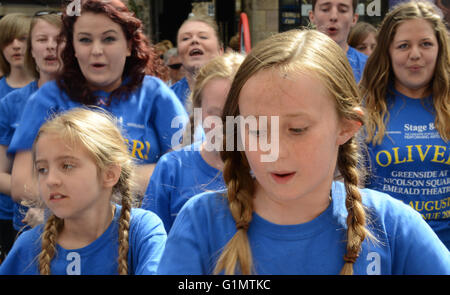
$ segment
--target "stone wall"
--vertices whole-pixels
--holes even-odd
[[[247,13],[249,21],[250,30],[252,45],[252,47],[258,42],[262,40],[279,31],[279,5],[278,0],[242,0],[242,10]]]

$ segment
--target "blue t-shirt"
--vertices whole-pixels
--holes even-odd
[[[409,205],[421,214],[448,248],[450,249],[450,142],[445,142],[440,136],[434,124],[435,117],[432,96],[422,99],[415,99],[407,97],[395,90],[390,90],[394,93],[389,95],[387,100],[390,117],[386,127],[386,132],[381,145],[368,145],[370,164],[372,175],[367,187],[385,192]]]
[[[103,234],[92,243],[82,248],[69,250],[63,248],[57,244],[55,257],[51,260],[51,274],[58,275],[75,274],[88,275],[112,275],[117,274],[118,268],[117,258],[119,245],[118,240],[118,225],[121,207],[117,204],[113,221]],[[128,269],[130,274],[155,274],[167,237],[161,221],[154,213],[134,207],[131,211],[129,234]],[[32,275],[39,274],[37,257],[41,251],[41,236],[44,225],[40,225],[20,235],[4,262],[0,266],[0,275]]]
[[[33,81],[24,87],[11,92],[0,100],[0,145],[9,146],[16,128],[19,126],[20,119],[26,103],[29,98],[38,88],[37,81]],[[21,222],[27,209],[28,208],[12,201],[11,197],[0,193],[0,202],[4,201],[13,206],[13,227],[18,231],[25,228],[29,229],[25,224]],[[3,213],[0,207],[0,219],[2,219]]]
[[[33,92],[37,90],[37,82],[33,81],[23,88],[11,88],[6,82],[6,78],[2,78],[0,81],[0,145],[9,146],[13,134],[16,128],[26,101]],[[13,219],[14,229],[19,230],[24,224],[19,220],[23,219],[15,214],[19,212],[19,206],[12,200],[10,196],[0,193],[0,219],[5,220]]]
[[[8,94],[9,93],[20,88],[14,88],[10,86],[9,85],[6,80],[6,77],[4,77],[0,79],[0,98],[2,98]]]
[[[151,177],[145,196],[142,203],[142,208],[150,210],[156,213],[163,221],[166,231],[169,232],[178,213],[184,204],[192,197],[200,193],[207,191],[225,189],[222,172],[209,165],[202,157],[199,150],[201,143],[196,143],[179,150],[173,151],[162,156],[158,162]]]
[[[104,99],[110,94],[99,90],[95,94],[99,96],[97,105],[108,111],[118,118],[125,133],[124,136],[128,144],[132,155],[139,164],[145,164],[156,163],[160,156],[172,148],[172,137],[181,138],[178,134],[188,120],[187,113],[173,92],[158,78],[146,76],[143,81],[141,86],[125,98],[113,100],[109,106],[104,105]],[[8,150],[9,154],[22,150],[30,150],[35,137],[40,127],[51,114],[82,106],[79,102],[72,101],[57,85],[55,81],[51,81],[42,86],[27,102],[21,122],[14,135]],[[183,122],[183,124],[173,123],[174,118],[176,122]]]
[[[353,73],[357,84],[361,80],[364,70],[364,68],[368,58],[368,56],[360,52],[354,48],[350,46],[349,46],[346,54],[349,62],[353,70]]]
[[[343,257],[346,252],[346,223],[347,211],[345,205],[345,188],[342,182],[334,182],[332,186],[332,200],[328,208],[312,221],[295,225],[280,225],[272,223],[254,213],[247,233],[252,253],[255,274],[266,275],[301,275],[338,274],[344,265]],[[366,239],[363,243],[360,254],[353,267],[355,274],[416,274],[450,274],[450,253],[419,214],[401,202],[379,192],[367,189],[361,189],[363,202],[370,213],[369,229],[378,240],[377,244]],[[158,274],[178,274],[182,275],[211,274],[224,247],[236,232],[236,224],[232,216],[225,195],[227,191],[203,193],[190,199],[180,212],[171,230],[158,270]]]
[[[186,106],[186,101],[189,96],[191,91],[190,90],[186,77],[183,78],[171,86],[171,88],[175,93],[179,99],[183,106]]]

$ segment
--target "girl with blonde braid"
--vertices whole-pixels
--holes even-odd
[[[223,110],[224,140],[221,156],[224,163],[223,176],[228,190],[200,194],[190,199],[183,207],[173,225],[158,270],[161,274],[450,274],[450,255],[446,248],[416,211],[385,194],[357,187],[361,182],[359,145],[355,135],[364,122],[364,114],[351,68],[344,53],[334,41],[322,33],[310,30],[298,31],[294,30],[275,35],[259,43],[247,56],[235,76]],[[343,178],[343,182],[335,181],[336,169]]]
[[[42,125],[35,140],[32,151],[34,165],[41,198],[50,212],[46,223],[24,233],[17,240],[7,258],[0,267],[0,274],[83,274],[107,275],[114,274],[154,274],[167,238],[161,219],[151,212],[132,207],[136,205],[133,197],[136,190],[133,185],[134,165],[126,143],[115,121],[105,111],[101,112],[80,108],[75,108],[66,113],[62,113]],[[121,200],[121,205],[115,203]]]

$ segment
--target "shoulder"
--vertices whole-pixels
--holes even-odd
[[[360,52],[354,48],[350,46],[349,47],[347,53],[347,55],[349,58],[350,59],[356,60],[360,62],[366,62],[368,58],[368,56]]]
[[[219,190],[217,191],[209,191],[198,194],[188,200],[181,209],[178,215],[173,228],[175,228],[177,223],[184,224],[196,222],[200,222],[200,224],[208,224],[218,222],[220,223],[223,218],[229,218],[231,215],[228,205],[227,196],[226,198],[227,190]]]
[[[145,232],[146,234],[150,233],[153,235],[166,235],[161,219],[154,213],[150,211],[144,209],[138,208],[132,208],[131,212],[130,223],[130,230],[132,229],[139,232]]]

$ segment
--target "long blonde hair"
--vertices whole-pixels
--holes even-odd
[[[235,117],[239,115],[239,96],[242,88],[248,79],[257,73],[265,69],[274,68],[283,73],[304,73],[308,75],[313,75],[322,81],[330,93],[335,99],[336,110],[339,117],[364,123],[362,115],[355,110],[361,102],[349,63],[343,51],[334,41],[324,34],[314,30],[294,30],[274,35],[259,43],[248,55],[237,72],[224,107],[222,120],[226,123],[226,117],[231,116]],[[243,274],[250,274],[253,268],[251,251],[247,235],[247,231],[252,218],[254,187],[249,165],[244,153],[235,148],[232,152],[227,145],[227,134],[235,134],[234,142],[237,142],[238,127],[234,126],[234,131],[227,130],[228,126],[224,122],[224,145],[221,157],[225,165],[223,173],[225,182],[227,186],[227,196],[230,210],[236,223],[237,232],[225,247],[216,265],[215,274],[223,271],[227,274],[234,274],[237,270]],[[372,237],[366,226],[366,216],[358,186],[361,177],[359,167],[360,160],[359,147],[357,141],[354,137],[339,147],[337,167],[344,180],[346,192],[346,207],[348,212],[347,223],[347,251],[344,257],[344,264],[340,274],[353,274],[353,264],[357,258],[361,249],[361,244],[367,236]]]
[[[408,20],[417,19],[423,19],[429,22],[435,32],[438,43],[439,49],[434,76],[429,86],[433,96],[434,110],[436,114],[435,119],[435,125],[441,137],[447,142],[450,138],[450,106],[449,102],[450,96],[450,40],[443,22],[439,14],[433,5],[427,1],[413,1],[400,4],[387,14],[382,23],[377,36],[377,46],[372,54],[367,61],[362,79],[360,83],[360,89],[365,102],[368,117],[365,130],[367,131],[366,141],[374,144],[380,144],[384,137],[389,117],[387,101],[390,83],[395,79],[390,58],[389,49],[397,30],[398,26]]]
[[[59,114],[42,125],[34,142],[32,152],[34,164],[36,153],[35,146],[42,134],[55,134],[59,136],[70,146],[81,144],[88,150],[97,165],[99,171],[103,171],[111,165],[118,165],[122,168],[119,180],[113,188],[112,200],[118,203],[120,199],[122,208],[119,220],[119,243],[118,274],[128,274],[128,255],[129,243],[128,239],[131,207],[135,206],[134,194],[136,185],[132,182],[135,167],[127,146],[115,119],[104,111],[95,111],[85,108],[76,108],[63,113]],[[55,254],[57,237],[64,225],[64,220],[52,214],[45,223],[42,239],[42,249],[38,258],[40,274],[50,274],[50,264]]]

